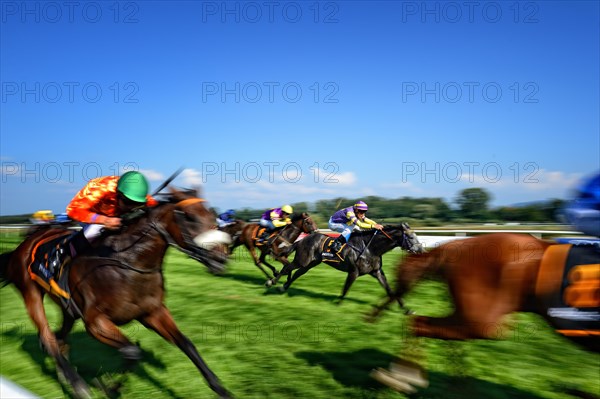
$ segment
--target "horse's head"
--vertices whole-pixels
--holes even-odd
[[[383,232],[390,238],[395,241],[399,247],[412,253],[421,253],[425,252],[425,251],[422,245],[419,241],[417,236],[407,223],[402,223],[399,225],[389,225],[384,227]]]
[[[164,227],[172,239],[171,244],[175,244],[185,253],[204,264],[214,273],[218,273],[224,270],[228,255],[219,249],[231,243],[231,238],[227,233],[214,229],[214,216],[205,206],[205,200],[198,198],[195,190],[179,191],[172,189],[166,200],[171,204],[172,216]]]
[[[292,218],[292,224],[302,230],[306,234],[311,234],[316,231],[317,231],[318,227],[312,218],[305,211],[300,214],[295,214]]]

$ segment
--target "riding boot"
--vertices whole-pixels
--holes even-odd
[[[344,243],[345,245],[346,241],[345,237],[341,234],[332,242],[331,247],[331,252],[334,253],[338,253],[341,249]]]
[[[259,237],[258,240],[259,243],[261,243],[265,242],[268,238],[270,234],[270,233],[266,228]]]

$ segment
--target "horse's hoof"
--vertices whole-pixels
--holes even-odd
[[[404,315],[411,316],[409,315],[414,315],[415,313],[416,312],[410,309],[405,309],[404,311]]]
[[[129,361],[136,362],[142,359],[142,352],[140,348],[138,346],[134,345],[129,345],[119,349],[119,351],[124,359]]]
[[[266,281],[265,284],[266,287],[271,287],[273,284],[272,279],[271,281],[270,279]]]
[[[73,385],[74,396],[79,399],[91,399],[92,397],[91,392],[88,387],[85,383],[81,381],[82,382],[78,382]]]
[[[400,380],[396,378],[390,372],[382,368],[378,368],[371,371],[370,377],[387,386],[397,391],[409,394],[412,394],[417,392],[416,388],[409,383],[405,381]]]
[[[286,288],[282,286],[280,286],[279,289],[279,291],[283,293],[286,292]]]

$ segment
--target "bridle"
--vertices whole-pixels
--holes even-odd
[[[383,230],[383,229],[378,231],[380,231],[389,239],[399,246],[401,248],[409,251],[412,252],[411,249],[406,247],[406,245],[408,241],[408,236],[406,228],[402,225],[401,226],[400,226],[402,230],[402,235],[399,240],[390,236],[390,235]]]
[[[165,240],[167,244],[176,248],[187,255],[197,260],[201,260],[197,252],[200,248],[193,242],[193,237],[185,227],[185,211],[181,209],[177,209],[177,207],[182,208],[198,203],[205,202],[206,200],[199,198],[190,198],[177,202],[175,205],[176,209],[173,211],[175,216],[175,222],[180,230],[185,246],[191,248],[199,248],[195,251],[184,248],[178,244],[170,233],[159,223],[155,220],[151,220],[151,227],[155,229]]]
[[[308,224],[309,219],[312,223],[312,220],[310,216],[306,216],[308,217],[303,218],[303,224],[302,222],[303,227],[303,231],[308,234],[310,234],[316,230],[309,231],[307,230],[309,229],[304,227]]]

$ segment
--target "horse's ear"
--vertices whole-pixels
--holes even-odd
[[[202,189],[200,185],[196,185],[192,186],[192,188],[193,191],[195,196],[199,198],[202,198]]]

